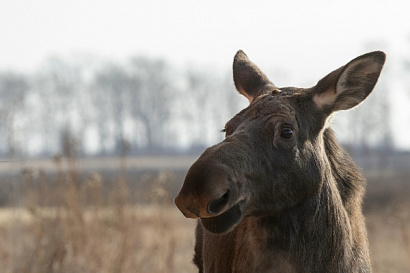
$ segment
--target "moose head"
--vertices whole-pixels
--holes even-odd
[[[385,54],[379,51],[370,53],[357,57],[345,65],[327,75],[311,88],[277,87],[267,77],[247,56],[243,51],[238,51],[234,59],[233,68],[233,78],[237,90],[249,100],[249,106],[241,111],[225,124],[226,138],[220,143],[208,148],[190,168],[175,203],[181,212],[188,218],[200,218],[203,227],[211,233],[225,233],[233,229],[246,217],[275,215],[299,205],[306,204],[321,194],[324,184],[336,180],[332,176],[331,165],[325,149],[325,132],[329,118],[333,112],[352,108],[362,102],[374,88],[385,61]]]

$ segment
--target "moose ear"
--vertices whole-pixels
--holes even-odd
[[[329,114],[334,111],[349,109],[357,105],[367,97],[373,89],[378,79],[385,61],[386,55],[380,51],[368,53],[354,59],[344,66],[332,72],[321,80],[318,83],[313,89],[313,100],[317,107],[325,111]]]
[[[233,77],[235,85],[237,90],[248,99],[250,103],[258,96],[260,91],[267,85],[272,85],[272,84],[267,77],[254,63],[250,61],[245,53],[240,49],[236,54],[234,58],[233,67]]]

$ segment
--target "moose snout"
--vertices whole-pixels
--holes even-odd
[[[227,204],[229,199],[229,190],[227,190],[221,197],[215,200],[209,202],[208,205],[207,210],[208,214],[212,215],[216,215],[220,213]]]
[[[199,162],[195,162],[189,170],[185,179],[183,186],[174,201],[179,210],[188,218],[207,218],[219,215],[220,214],[227,210],[230,203],[233,199],[233,194],[235,191],[235,186],[229,178],[229,171],[223,166],[213,166]]]
[[[228,189],[224,195],[214,200],[210,200],[208,203],[206,199],[202,202],[197,202],[196,203],[194,199],[190,200],[186,200],[181,194],[177,196],[174,201],[176,205],[184,215],[185,217],[190,218],[198,218],[196,217],[206,218],[218,215],[222,212],[227,205],[229,200],[229,191]],[[195,199],[199,199],[198,197]]]

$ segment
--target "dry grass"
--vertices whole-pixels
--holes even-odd
[[[16,210],[4,209],[1,212],[0,236],[7,239],[2,242],[0,249],[0,260],[2,272],[121,272],[192,272],[194,267],[190,263],[193,246],[193,223],[186,222],[178,214],[176,210],[170,207],[143,206],[116,208],[95,208],[85,210],[79,213],[72,210],[62,209],[46,209],[31,211],[20,209]]]
[[[19,182],[21,187],[19,199],[13,207],[0,209],[0,236],[3,240],[0,246],[0,266],[2,273],[26,273],[63,272],[67,273],[90,272],[116,272],[192,272],[194,268],[191,262],[192,258],[194,222],[184,219],[173,205],[167,190],[167,182],[172,179],[172,173],[162,171],[156,175],[141,178],[145,184],[149,179],[150,185],[142,192],[136,192],[130,189],[125,175],[120,174],[113,185],[108,189],[104,185],[104,177],[94,172],[82,181],[74,168],[68,171],[59,171],[56,175],[50,176],[43,173],[39,175],[26,171]],[[135,198],[144,198],[143,202],[136,204]]]
[[[75,168],[67,170],[59,171],[53,177],[42,174],[33,176],[30,172],[24,173],[19,182],[21,190],[19,200],[10,208],[0,208],[0,267],[4,273],[85,272],[142,272],[197,272],[191,262],[193,253],[195,222],[184,218],[172,203],[168,183],[175,178],[171,172],[161,172],[156,175],[139,177],[145,188],[135,191],[130,187],[126,176],[120,174],[110,188],[104,183],[106,178],[96,172],[81,180]],[[410,272],[410,234],[409,199],[405,198],[402,202],[380,208],[367,209],[367,222],[374,272]],[[142,202],[135,202],[136,198]]]
[[[401,206],[401,208],[387,208],[377,211],[370,212],[366,215],[367,219],[367,224],[371,255],[373,268],[374,272],[387,273],[403,273],[410,272],[410,219],[409,215],[410,201],[405,205],[408,207]]]

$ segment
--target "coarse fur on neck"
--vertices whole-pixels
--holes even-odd
[[[364,190],[365,180],[350,158],[336,142],[333,131],[328,128],[323,133],[323,137],[328,167],[324,173],[322,189],[318,195],[293,208],[282,212],[279,217],[261,219],[261,223],[265,223],[265,228],[272,229],[271,236],[278,237],[277,228],[281,230],[282,239],[272,237],[267,240],[279,245],[291,253],[289,257],[292,264],[299,265],[299,268],[295,268],[295,272],[371,272],[369,258],[367,238],[363,220],[360,216],[361,212],[361,201]]]

